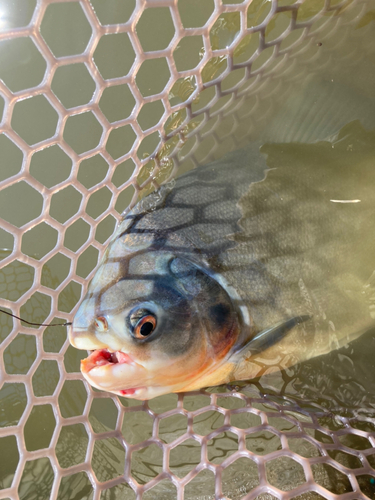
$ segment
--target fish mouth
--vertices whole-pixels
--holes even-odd
[[[89,356],[81,361],[81,368],[83,373],[88,373],[92,370],[97,367],[113,364],[133,363],[133,359],[127,354],[120,351],[111,352],[107,349],[99,349],[91,352]]]
[[[121,351],[111,351],[107,349],[99,349],[91,352],[89,356],[81,361],[81,371],[84,377],[90,384],[99,389],[112,392],[121,396],[136,397],[138,393],[143,393],[145,389],[145,380],[147,373],[146,368],[137,363],[127,354]]]

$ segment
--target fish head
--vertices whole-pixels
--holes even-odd
[[[70,331],[70,341],[76,348],[94,351],[81,364],[81,371],[91,385],[116,394],[143,400],[167,393],[184,391],[203,386],[201,382],[208,377],[211,385],[216,382],[221,383],[223,367],[239,336],[239,318],[231,298],[218,281],[195,263],[172,252],[148,249],[147,251],[139,251],[125,259],[113,257],[110,249],[99,267],[75,316]]]

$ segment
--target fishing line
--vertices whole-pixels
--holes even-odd
[[[6,311],[2,309],[0,309],[0,312],[15,318],[27,324],[34,326],[48,326],[46,327],[55,326],[68,326],[73,324],[70,322],[62,323],[48,324],[31,322],[21,318],[21,317],[18,316]]]

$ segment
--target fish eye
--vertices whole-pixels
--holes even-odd
[[[99,317],[97,317],[94,322],[95,328],[96,328],[98,332],[102,333],[108,330],[108,323],[105,317],[101,316]]]
[[[147,315],[140,319],[136,325],[134,329],[134,335],[135,337],[140,339],[148,337],[154,330],[156,327],[156,319],[155,317],[151,315]]]
[[[156,317],[154,313],[147,309],[139,308],[132,311],[128,318],[128,323],[131,330],[132,336],[137,339],[144,340],[152,334],[155,329],[157,325],[157,321]]]
[[[132,333],[135,338],[140,339],[144,339],[150,335],[155,329],[157,323],[156,318],[153,314],[148,311],[144,310],[139,310],[130,316],[130,321],[132,328]]]

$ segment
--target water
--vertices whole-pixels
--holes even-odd
[[[120,436],[133,446],[145,441],[144,447],[132,455],[128,471],[142,484],[155,477],[162,469],[161,448],[150,442],[156,415],[161,413],[158,436],[165,444],[180,439],[186,431],[188,417],[177,405],[177,396],[170,395],[145,405],[128,400],[96,396],[88,406],[88,394],[81,380],[61,380],[79,373],[79,359],[85,355],[67,346],[65,328],[48,328],[40,335],[23,328],[9,343],[12,321],[8,316],[0,316],[4,358],[3,371],[8,380],[0,389],[0,427],[23,424],[27,452],[52,447],[56,452],[58,464],[63,468],[85,462],[89,436],[94,432],[100,436],[93,449],[92,466],[98,481],[110,480],[120,474],[129,455],[125,455]],[[188,138],[179,152],[181,174],[193,167],[196,162],[205,163],[256,140],[268,143],[313,140],[322,140],[358,118],[364,128],[374,129],[375,85],[374,44],[375,29],[371,7],[365,16],[358,8],[345,17],[356,21],[333,32],[328,29],[301,54],[269,79],[261,79],[235,115],[207,120],[200,141]],[[46,257],[63,231],[63,250],[45,261],[41,269],[40,282],[45,289],[59,291],[58,311],[69,313],[78,303],[84,283],[97,264],[99,254],[114,229],[116,218],[105,213],[113,199],[104,186],[109,181],[120,191],[136,167],[131,159],[114,166],[98,154],[75,165],[59,146],[52,146],[31,156],[30,175],[41,183],[41,189],[53,189],[69,179],[79,179],[81,192],[68,185],[51,193],[51,215],[57,223],[27,228],[21,247],[30,263],[8,263],[1,271],[0,297],[15,301],[29,291],[35,279],[34,263]],[[200,415],[199,411],[210,403],[210,392],[218,391],[217,407],[238,410],[250,407],[246,397],[254,397],[258,390],[276,401],[280,393],[314,412],[316,403],[332,410],[334,415],[350,419],[359,416],[374,417],[375,387],[372,379],[374,334],[370,331],[349,347],[249,384],[240,383],[238,392],[243,398],[232,395],[231,388],[215,388],[206,394],[184,397],[184,408],[192,419],[194,432],[204,436],[222,426],[223,412],[210,409],[213,413]],[[207,444],[208,460],[217,465],[230,458],[241,442],[258,456],[279,450],[282,444],[276,433],[261,430],[243,435],[227,431],[214,436]],[[0,76],[14,92],[40,83],[45,70],[43,60],[33,46],[12,48],[26,54],[16,73],[7,42],[2,42],[0,53],[2,68]],[[18,228],[42,213],[42,196],[27,185],[21,183],[3,192],[0,202],[0,216]],[[21,107],[11,124],[28,143],[51,137],[57,118],[44,101],[30,100],[31,113]],[[95,88],[80,63],[58,73],[51,88],[67,108],[88,103]],[[24,470],[18,491],[21,498],[50,498],[54,475],[49,458],[30,458]],[[257,484],[257,467],[244,458],[224,470],[223,490],[231,498],[240,498]],[[99,139],[97,124],[88,114],[84,123],[71,122],[64,137],[77,153],[95,147]],[[61,321],[57,309],[50,313],[50,300],[46,293],[36,292],[21,307],[22,316],[31,321]],[[191,439],[172,453],[171,467],[179,478],[188,474],[200,460],[200,443]],[[285,490],[301,482],[301,471],[296,462],[289,467],[284,461],[270,464],[266,471],[268,482]],[[72,472],[62,479],[58,498],[92,498],[93,489],[85,472]],[[7,462],[0,465],[0,490],[10,487],[20,457],[14,437],[3,437],[0,446],[6,452]],[[110,121],[127,118],[134,108],[133,98],[124,85],[120,107],[117,95],[102,98],[103,111]],[[316,481],[335,493],[350,491],[350,483],[330,466],[317,466],[313,472]],[[186,488],[186,498],[214,499],[214,475],[205,468]],[[1,143],[3,172],[13,176],[22,169],[22,153],[4,134]],[[352,434],[345,443],[352,452],[343,457],[333,453],[334,459],[353,469],[362,465],[354,462],[363,449],[371,465],[370,442]],[[342,143],[343,162],[350,159],[352,143],[364,155],[368,142],[366,131],[357,126]],[[233,40],[238,29],[238,14],[221,19],[222,29],[213,41],[220,48]],[[288,440],[289,446],[303,456],[314,457],[321,455],[320,445],[295,437]],[[323,431],[311,430],[316,443],[329,443],[329,432],[342,426],[342,419],[320,421]],[[166,480],[145,494],[143,498],[176,498],[176,487]],[[258,425],[258,414],[237,412],[230,423],[241,430]],[[187,78],[174,86],[172,99],[182,102],[194,91],[194,82]],[[135,498],[131,488],[126,483],[108,488],[101,498]],[[267,29],[268,40],[277,37],[291,19],[287,13],[278,15]],[[249,22],[257,23],[269,12],[269,2],[254,2],[248,13]],[[7,226],[1,233],[1,259],[6,261],[14,244],[14,238]],[[206,81],[217,77],[225,68],[225,61],[217,58],[209,62],[203,75]],[[275,414],[276,420],[269,423],[282,432],[298,432],[286,419],[280,427],[279,412],[270,406],[257,409]],[[236,62],[251,55],[259,39],[256,33],[235,55]],[[160,119],[160,107],[148,107],[141,128],[149,128]],[[75,220],[84,193],[94,186],[96,199]],[[80,39],[57,41],[60,55],[68,55],[81,43]],[[116,205],[117,218],[132,199],[132,187],[123,190]],[[195,100],[193,110],[199,110],[209,103],[214,93],[211,87]],[[86,44],[91,29],[79,12],[75,20]],[[187,66],[200,59],[202,44],[189,48],[189,59],[182,58]],[[243,78],[244,70],[238,70],[224,81],[222,88],[229,88]],[[306,414],[295,413],[292,420],[301,421],[305,434],[314,423]],[[168,121],[166,132],[173,130],[185,117],[181,110]],[[64,83],[72,77],[82,83],[66,95]],[[370,481],[364,474],[360,483],[363,493],[373,495]],[[301,21],[314,14],[314,2],[306,2]],[[56,402],[63,418],[63,431],[56,427]],[[54,36],[47,16],[42,31],[47,38]],[[79,254],[75,271],[79,280],[72,281],[72,258]],[[153,142],[140,147],[142,157],[152,152]],[[24,413],[27,401],[42,403],[34,406],[30,416]],[[186,128],[186,133],[198,125],[201,119],[198,115]],[[168,164],[157,180],[163,180],[171,172]],[[192,21],[188,12],[181,16],[188,27]],[[199,16],[209,16],[209,7],[199,11]],[[338,95],[339,103],[333,107],[331,97]],[[304,127],[306,115],[314,127]],[[40,123],[33,120],[45,109]],[[160,68],[160,79],[165,78],[165,68]],[[268,57],[265,50],[257,66]],[[292,33],[285,47],[298,35]],[[119,11],[126,21],[130,13]],[[115,157],[118,153],[114,144],[111,151]],[[211,108],[219,108],[225,97]],[[328,108],[331,120],[324,121]],[[111,3],[111,13],[116,11],[115,3]],[[111,49],[121,54],[121,46]],[[292,127],[298,119],[302,127]],[[84,410],[90,424],[84,423]],[[18,22],[26,26],[29,18]],[[284,478],[280,470],[290,471]],[[142,171],[138,181],[146,179]],[[195,146],[193,158],[188,156]],[[67,220],[70,228],[62,228]]]

